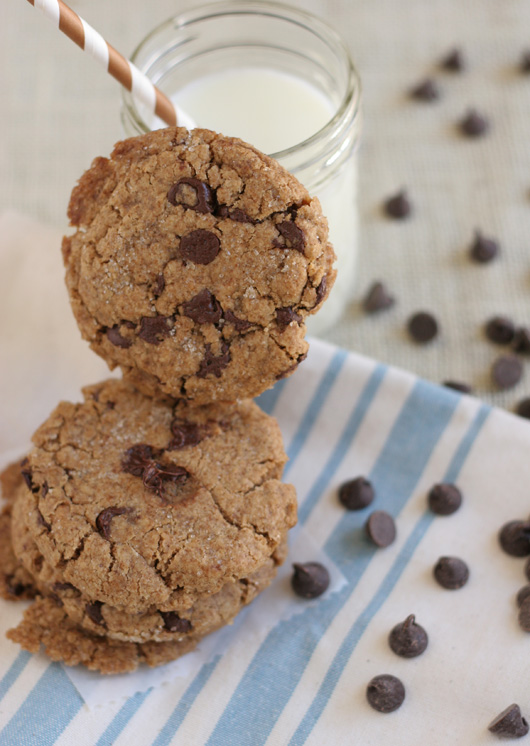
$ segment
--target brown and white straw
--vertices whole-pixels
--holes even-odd
[[[28,0],[33,6],[42,10],[49,19],[65,34],[92,57],[101,63],[111,75],[130,91],[135,99],[169,125],[177,125],[177,113],[173,104],[135,65],[120,54],[116,49],[106,42],[104,38],[61,0]],[[179,116],[179,123],[185,117]]]

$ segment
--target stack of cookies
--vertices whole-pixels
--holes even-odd
[[[7,635],[32,652],[43,643],[50,658],[108,673],[131,671],[141,662],[158,666],[192,649],[203,636],[226,624],[271,582],[286,553],[287,532],[296,522],[295,488],[280,481],[286,458],[277,422],[259,409],[251,399],[294,371],[307,352],[304,318],[323,303],[334,281],[333,254],[318,200],[312,199],[301,184],[273,160],[243,142],[207,131],[170,128],[119,143],[109,159],[97,158],[73,191],[68,214],[76,232],[62,242],[67,286],[81,333],[112,368],[119,366],[123,375],[83,389],[83,403],[61,403],[33,436],[34,448],[21,464],[8,468],[1,478],[6,505],[0,520],[0,594],[8,599],[34,598],[21,623]]]

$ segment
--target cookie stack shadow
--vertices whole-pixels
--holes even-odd
[[[295,488],[280,481],[286,457],[278,424],[251,400],[281,378],[291,374],[307,353],[304,318],[319,308],[334,283],[333,256],[319,202],[276,162],[241,141],[204,130],[170,128],[118,143],[110,158],[97,158],[72,192],[68,217],[77,231],[62,242],[69,296],[81,333],[112,368],[120,365],[123,375],[84,388],[82,403],[61,402],[33,436],[34,447],[25,459],[2,473],[3,512],[0,517],[0,595],[9,600],[32,600],[18,626],[7,636],[31,652],[44,648],[49,658],[107,673],[131,671],[143,662],[156,667],[192,650],[201,638],[229,622],[271,582],[287,551],[287,532],[296,522]]]

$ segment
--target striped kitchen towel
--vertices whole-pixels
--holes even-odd
[[[502,554],[497,539],[499,527],[510,519],[527,518],[530,506],[530,428],[527,422],[468,397],[315,340],[307,360],[294,375],[260,397],[259,405],[279,419],[289,457],[284,479],[294,483],[298,491],[300,524],[315,545],[339,568],[346,582],[334,592],[238,643],[204,663],[192,674],[121,698],[119,682],[108,702],[88,708],[65,669],[40,655],[30,656],[5,639],[3,633],[21,617],[20,605],[2,602],[0,619],[0,743],[4,746],[170,746],[266,746],[415,745],[471,746],[496,742],[486,728],[492,719],[514,701],[530,716],[528,662],[530,637],[518,627],[515,594],[524,583],[524,562]],[[430,635],[425,654],[411,660],[398,657],[388,648],[388,631],[411,613]],[[373,711],[366,700],[366,687],[372,676],[385,673],[400,677],[407,693],[402,707],[389,715]],[[345,480],[364,474],[373,483],[377,496],[370,507],[360,512],[346,512],[337,499],[337,489]],[[457,591],[444,590],[433,580],[433,567],[440,555],[460,556],[470,567],[469,583]],[[426,496],[432,484],[444,481],[456,483],[464,493],[462,507],[451,516],[436,516],[428,509]],[[363,526],[372,509],[384,509],[395,517],[398,538],[388,548],[378,549],[366,538]]]

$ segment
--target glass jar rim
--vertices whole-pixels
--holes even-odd
[[[347,70],[347,88],[333,116],[318,130],[306,139],[288,148],[267,155],[280,160],[309,148],[332,133],[353,106],[352,119],[356,118],[360,107],[361,91],[361,83],[359,75],[353,63],[348,47],[343,39],[328,23],[308,12],[274,0],[229,0],[224,2],[209,3],[185,10],[169,18],[152,29],[138,44],[131,55],[131,62],[136,63],[145,46],[153,40],[160,33],[172,26],[178,30],[203,20],[219,16],[240,15],[266,15],[285,20],[303,26],[320,39],[330,48],[338,49]],[[122,95],[124,106],[140,131],[147,134],[150,130],[138,112],[132,93],[123,88]]]

